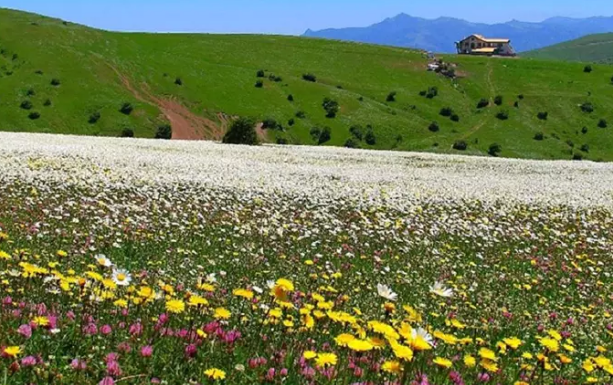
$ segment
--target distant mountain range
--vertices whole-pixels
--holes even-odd
[[[329,29],[318,31],[307,30],[303,36],[324,38],[421,49],[443,53],[450,53],[455,52],[454,42],[474,33],[481,34],[487,37],[499,37],[510,38],[516,51],[520,52],[533,50],[575,39],[591,34],[598,33],[613,32],[613,17],[597,17],[578,19],[559,17],[551,18],[539,23],[515,21],[491,25],[471,22],[455,18],[443,17],[433,20],[415,17],[404,14],[400,14],[368,27]]]

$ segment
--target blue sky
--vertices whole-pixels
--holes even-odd
[[[0,7],[4,7],[35,12],[104,29],[123,31],[243,33],[302,34],[307,28],[318,29],[333,27],[366,26],[403,12],[415,16],[434,18],[441,16],[451,16],[477,22],[502,22],[514,19],[525,21],[538,21],[554,16],[586,17],[591,16],[613,16],[613,0],[515,0],[510,2],[473,0],[467,2],[455,0],[233,0],[31,0],[0,0]]]

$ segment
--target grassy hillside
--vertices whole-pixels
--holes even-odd
[[[608,33],[604,34],[599,34],[591,35],[578,39],[547,47],[541,49],[528,52],[522,54],[523,57],[528,57],[542,59],[564,60],[571,61],[578,61],[600,63],[609,63],[613,62],[613,33]]]
[[[331,140],[325,145],[343,145],[351,136],[349,127],[372,125],[376,143],[372,146],[361,140],[360,146],[366,148],[452,152],[455,141],[464,140],[468,146],[464,153],[485,155],[494,141],[502,146],[501,156],[531,158],[568,159],[577,153],[588,159],[613,160],[613,104],[611,79],[613,67],[595,65],[593,73],[583,73],[583,64],[511,59],[497,59],[449,56],[445,58],[456,63],[460,80],[454,81],[426,70],[427,59],[418,51],[305,38],[270,36],[162,34],[132,34],[105,32],[21,12],[0,9],[0,130],[65,133],[118,136],[124,128],[132,128],[138,137],[153,137],[157,126],[170,121],[178,138],[220,138],[233,116],[251,115],[261,121],[270,117],[282,124],[283,130],[267,130],[266,135],[271,143],[282,137],[290,143],[316,144],[310,133],[313,127],[331,127]],[[341,108],[336,118],[327,118],[321,103],[326,96],[339,102]],[[459,123],[438,114],[446,106],[458,113]],[[430,87],[438,87],[438,96],[430,99],[418,94]],[[262,88],[255,88],[259,69],[267,70]],[[122,103],[131,103],[135,109],[128,115],[119,112]],[[594,106],[593,113],[582,112],[579,106],[587,101]],[[318,82],[309,82],[302,79],[304,73],[315,73]],[[477,104],[482,97],[490,100],[490,107],[478,109]],[[440,131],[432,133],[428,128],[434,120],[439,123]],[[30,111],[19,107],[25,100],[33,103]],[[391,91],[396,91],[396,102],[385,101]],[[493,103],[496,95],[504,96],[501,107]],[[501,120],[495,116],[503,111],[508,112],[508,120]],[[600,118],[608,121],[609,128],[598,128]],[[538,112],[548,112],[548,120],[537,119]],[[281,77],[281,81],[268,80],[271,74]],[[32,112],[40,113],[39,119],[29,119]],[[537,133],[543,133],[544,140],[534,140]],[[96,113],[101,117],[95,122],[89,122]],[[304,118],[294,117],[298,111],[304,112]],[[60,85],[51,85],[53,79],[59,80]],[[287,122],[293,118],[296,123],[291,127]]]

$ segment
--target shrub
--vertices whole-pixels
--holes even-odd
[[[330,118],[334,118],[338,112],[340,108],[338,102],[327,97],[323,100],[322,106],[326,112],[326,117]]]
[[[494,98],[494,103],[499,106],[503,104],[503,97],[504,96],[498,95]]]
[[[163,139],[168,140],[172,138],[172,128],[170,124],[163,124],[159,126],[158,127],[156,131],[155,138],[156,139]]]
[[[427,91],[426,95],[425,95],[427,99],[432,99],[437,96],[438,96],[438,88],[436,87],[430,87]]]
[[[484,108],[488,106],[489,106],[489,100],[484,98],[482,98],[477,104],[477,108],[479,109]]]
[[[37,70],[36,69],[35,74],[39,75],[43,75],[44,74],[42,70]]]
[[[376,143],[376,137],[374,133],[372,128],[370,128],[367,132],[364,137],[365,142],[370,145],[375,145]]]
[[[519,108],[519,101],[515,101],[514,103],[514,107],[517,108]]]
[[[590,65],[586,65],[584,68],[584,73],[591,73],[593,70],[592,66]]]
[[[583,144],[580,148],[581,151],[584,152],[588,153],[589,151],[589,145],[587,144]]]
[[[358,101],[362,102],[364,100],[363,96],[360,96],[358,99]]]
[[[182,86],[183,84],[183,82],[181,78],[179,77],[176,78],[174,83],[179,86]]]
[[[120,134],[120,137],[125,138],[133,138],[134,136],[134,132],[131,128],[127,128],[127,127],[123,129]]]
[[[539,132],[535,134],[534,139],[534,140],[541,141],[545,139],[543,138],[545,138],[543,133],[541,132]]]
[[[290,118],[288,121],[288,126],[290,126],[290,127],[294,125],[295,124],[295,120],[294,118]]]
[[[468,146],[466,142],[463,140],[457,140],[459,141],[455,141],[453,145],[453,149],[461,151],[465,151],[466,150]]]
[[[425,90],[423,90],[419,92],[420,97],[421,96],[425,96],[424,97],[427,95],[427,91]]]
[[[295,116],[298,118],[302,119],[306,118],[306,113],[303,111],[300,111],[296,112]]]
[[[584,134],[587,134],[588,130],[588,129],[587,127],[583,127],[581,131],[583,135]]]
[[[350,128],[350,132],[354,138],[355,137],[358,140],[363,140],[363,128],[359,125],[355,125],[351,127]]]
[[[345,143],[344,146],[344,147],[349,148],[359,148],[359,141],[354,138],[348,138]]]
[[[429,131],[433,132],[437,132],[441,129],[440,128],[437,122],[433,122],[428,126]]]
[[[613,85],[613,77],[611,77],[611,82]]]
[[[391,92],[387,95],[386,100],[388,102],[395,102],[396,100],[396,98],[397,92],[393,91],[394,92]]]
[[[274,75],[275,74],[270,74],[269,76],[269,80],[272,81],[277,82],[281,82],[283,80],[282,77]]]
[[[263,88],[264,84],[265,83],[261,80],[257,80],[259,81],[256,81],[255,86],[257,88]]]
[[[489,146],[488,151],[488,153],[490,156],[497,157],[501,151],[502,150],[501,146],[497,143],[493,143]]]
[[[26,93],[27,96],[32,96],[36,95],[35,89],[31,88],[27,90]]]
[[[91,114],[88,120],[89,123],[91,124],[95,124],[101,117],[101,116],[100,112],[95,112]]]
[[[31,112],[28,116],[30,120],[35,120],[39,119],[41,115],[39,114],[41,113],[35,112]]]
[[[572,159],[576,161],[582,161],[583,159],[583,155],[580,153],[574,153],[573,157]]]
[[[294,100],[294,98],[292,94],[290,94],[289,96],[288,94],[287,100],[291,102],[295,101]]]
[[[254,120],[244,117],[242,117],[233,122],[229,130],[223,138],[223,143],[238,144],[253,145],[257,145],[258,143],[257,133],[256,133]]]
[[[445,107],[441,109],[439,113],[440,115],[446,117],[450,117],[453,113],[453,109],[449,107]]]
[[[582,111],[587,113],[591,113],[594,111],[594,107],[593,107],[592,103],[588,102],[584,102],[580,107]]]
[[[316,82],[317,80],[315,75],[310,73],[305,73],[307,74],[303,74],[302,79],[303,77],[303,80],[311,82]]]
[[[567,140],[566,143],[569,147],[574,148],[574,142],[570,141],[572,140]]]
[[[336,88],[338,89],[342,89],[344,88],[340,85],[337,85]]]
[[[543,120],[547,120],[548,118],[548,112],[539,112],[537,115],[538,119]]]
[[[606,120],[604,119],[600,119],[598,125],[598,127],[603,128],[607,128],[608,124]]]
[[[51,85],[54,86],[58,86],[62,83],[61,82],[59,79],[55,78],[51,80]]]
[[[509,119],[509,115],[508,112],[504,111],[501,111],[497,113],[496,116],[499,120],[507,120]]]
[[[317,142],[318,141],[321,134],[321,129],[317,127],[313,127],[310,131],[310,135],[313,140]]]
[[[29,110],[33,108],[33,106],[32,102],[28,100],[24,100],[20,105],[20,109],[21,108],[25,110]]]
[[[271,118],[268,118],[264,119],[262,124],[262,128],[267,129],[274,129],[277,127],[277,123],[275,119]]]
[[[284,145],[288,144],[288,140],[285,138],[277,138],[276,141],[276,143],[280,145]]]
[[[330,127],[325,127],[321,132],[320,136],[319,137],[318,144],[322,144],[328,142],[331,138],[331,131]]]
[[[51,106],[52,103],[50,99],[46,99],[44,103],[43,102],[43,106],[47,106],[45,107]]]
[[[264,78],[265,76],[265,71],[262,69],[257,71],[256,76],[259,78]]]
[[[131,103],[126,102],[124,103],[123,103],[119,111],[123,114],[126,115],[130,115],[134,109]]]
[[[18,59],[19,57],[20,56],[16,53],[12,55],[12,60],[14,61]]]
[[[403,139],[402,135],[398,134],[395,138],[396,143],[399,143],[403,141]]]
[[[523,100],[524,99],[524,95],[523,94],[519,94],[518,97],[519,100]]]
[[[459,122],[460,120],[460,119],[459,115],[455,114],[452,114],[450,118],[451,120],[455,122]]]

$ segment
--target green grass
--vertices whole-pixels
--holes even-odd
[[[523,53],[522,56],[532,58],[588,62],[603,63],[613,63],[613,33],[606,33],[604,34],[596,34],[587,36],[574,40],[547,47],[541,49]]]
[[[427,59],[419,52],[405,49],[293,37],[237,35],[113,33],[96,30],[36,15],[7,10],[0,11],[0,100],[0,130],[118,136],[124,127],[131,127],[139,137],[153,137],[156,127],[167,120],[156,102],[139,100],[123,83],[118,73],[125,77],[141,94],[147,90],[152,96],[179,101],[194,113],[216,121],[219,112],[232,116],[251,116],[260,120],[271,117],[282,123],[286,131],[268,131],[269,141],[284,137],[296,144],[314,144],[309,132],[313,126],[332,128],[332,139],[326,145],[343,145],[350,136],[349,128],[356,124],[373,126],[378,142],[373,146],[362,143],[365,148],[442,152],[450,153],[455,140],[466,140],[469,145],[466,154],[485,155],[493,141],[503,146],[501,156],[544,159],[570,159],[582,144],[588,144],[591,150],[582,157],[594,160],[613,160],[613,101],[610,97],[613,67],[597,64],[591,74],[583,73],[583,64],[530,60],[445,56],[448,60],[457,63],[461,78],[455,82],[426,70]],[[341,111],[335,119],[326,118],[321,103],[326,96],[335,99],[341,104]],[[480,98],[492,99],[499,94],[504,96],[504,106],[476,110]],[[282,83],[264,79],[264,88],[255,88],[259,68],[282,77]],[[19,104],[30,98],[41,119],[31,120]],[[440,108],[451,106],[460,117],[460,122],[455,123],[439,115]],[[418,95],[430,86],[438,86],[439,96],[431,100]],[[136,108],[129,117],[118,110],[123,102],[131,102]],[[589,100],[596,108],[592,114],[582,113],[578,106]],[[300,110],[307,114],[290,128],[286,122]],[[317,75],[317,84],[303,81],[301,75],[308,72]],[[509,111],[510,119],[501,122],[495,116],[500,109]],[[432,121],[437,121],[442,130],[432,134],[427,128]],[[98,110],[102,118],[95,124],[88,123],[89,116]],[[609,121],[612,128],[600,129],[596,125],[601,118]],[[542,111],[550,113],[548,121],[540,121],[536,114]],[[397,91],[396,102],[385,102],[390,91]],[[518,109],[512,105],[520,93],[525,96]],[[545,141],[534,141],[536,132],[546,133]],[[59,88],[49,84],[54,77],[62,80]],[[37,94],[27,98],[26,91],[32,87]],[[175,84],[177,76],[183,80],[182,87]],[[46,99],[51,99],[51,107],[42,106]],[[296,98],[293,103],[286,99],[290,93]],[[587,134],[580,133],[583,126],[588,128]]]

